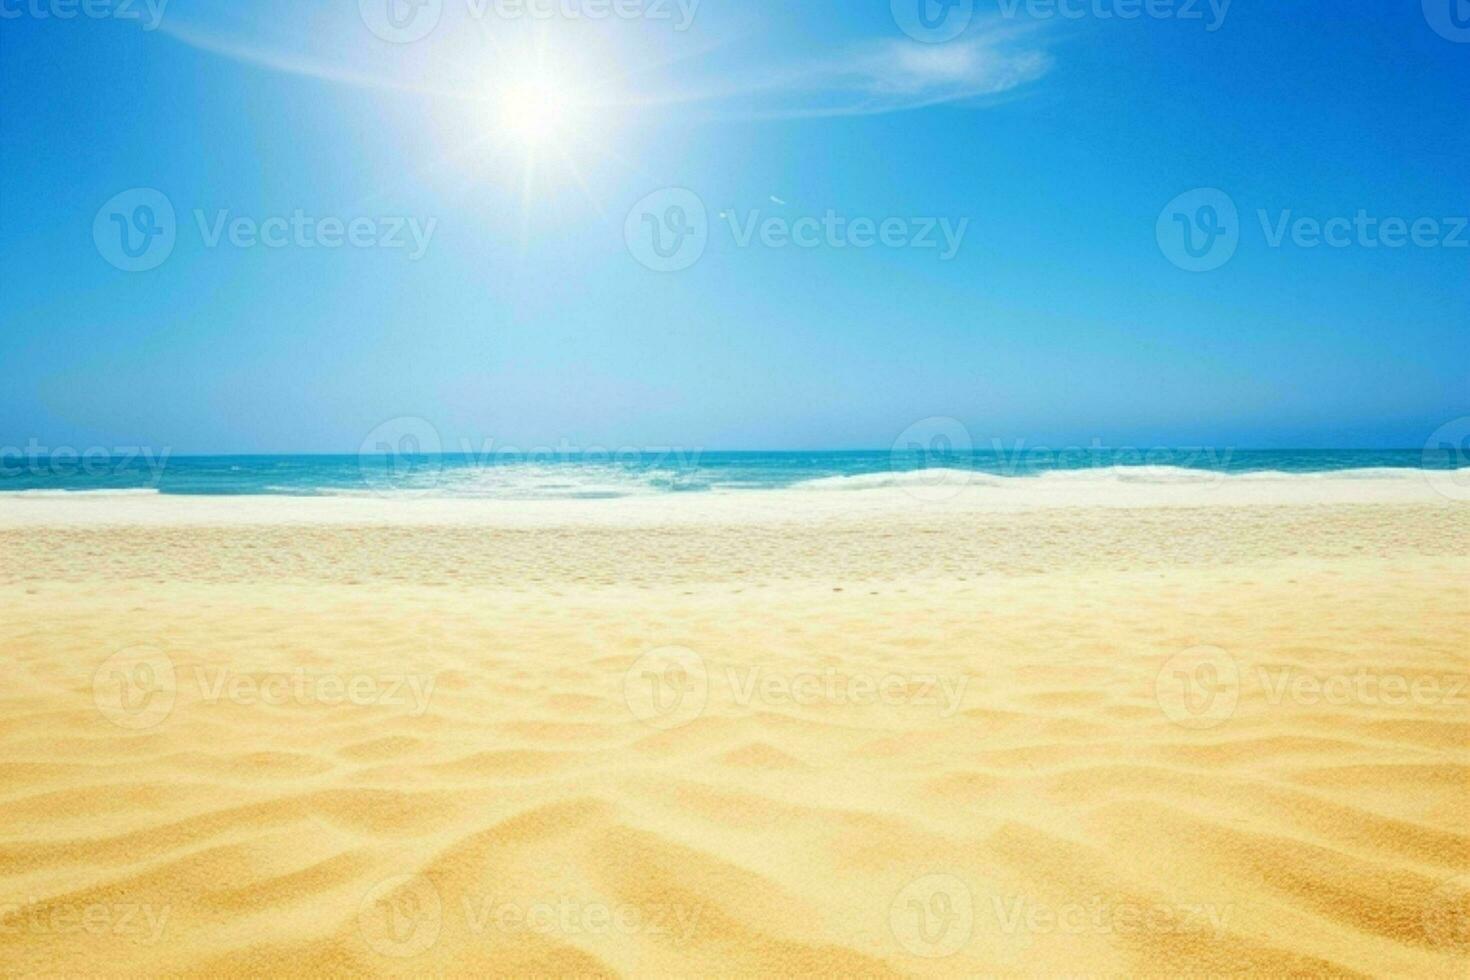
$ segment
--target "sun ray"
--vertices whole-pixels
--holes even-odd
[[[536,152],[534,147],[528,151],[524,160],[522,176],[519,244],[520,252],[524,255],[529,243],[530,218],[536,170]]]
[[[608,216],[605,210],[592,193],[574,159],[567,151],[561,149],[560,154],[564,165],[586,200],[605,224],[608,220]]]

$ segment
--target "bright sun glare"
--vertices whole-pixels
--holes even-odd
[[[596,207],[582,169],[589,160],[602,160],[614,155],[603,142],[609,131],[607,86],[589,84],[584,64],[552,57],[545,50],[535,50],[521,60],[496,65],[497,74],[484,80],[477,106],[479,127],[471,145],[484,145],[507,187],[519,187],[523,246],[530,231],[531,211],[574,185]]]
[[[506,87],[500,94],[498,101],[500,126],[506,137],[529,148],[533,148],[561,140],[570,134],[575,124],[573,106],[566,93],[549,79],[537,77],[518,81]]]

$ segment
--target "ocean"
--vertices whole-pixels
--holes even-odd
[[[606,499],[672,493],[722,493],[779,489],[853,489],[931,481],[949,470],[951,479],[982,486],[1004,480],[1079,477],[1121,481],[1173,483],[1292,474],[1382,475],[1384,471],[1447,470],[1467,467],[1466,453],[1450,446],[1436,450],[1278,450],[1043,448],[954,452],[912,451],[744,452],[667,449],[566,453],[551,451],[471,454],[180,456],[155,450],[28,451],[0,448],[0,493],[140,493],[174,495],[271,495],[304,496],[402,495],[514,499]]]

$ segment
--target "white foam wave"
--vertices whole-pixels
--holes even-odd
[[[119,489],[32,489],[8,491],[0,491],[0,496],[11,498],[17,497],[34,498],[113,497],[159,496],[160,491],[156,488],[121,488]]]
[[[977,471],[940,468],[925,469],[815,478],[794,484],[791,489],[807,491],[846,491],[888,488],[911,488],[918,487],[984,485],[1000,486],[1004,477]]]
[[[375,485],[370,478],[366,487],[342,487],[323,490],[321,495],[334,497],[393,496],[417,497],[434,496],[469,499],[546,500],[609,499],[656,495],[668,492],[680,475],[653,468],[625,467],[614,464],[576,467],[529,464],[517,464],[421,471],[400,482]]]
[[[848,491],[884,488],[947,487],[1002,487],[1024,485],[1021,481],[1035,481],[1040,484],[1117,483],[1151,485],[1211,485],[1223,482],[1246,482],[1364,480],[1423,480],[1427,470],[1406,468],[1369,468],[1303,472],[1268,470],[1230,472],[1221,470],[1155,465],[1090,467],[1029,473],[1000,474],[982,471],[944,468],[936,468],[817,478],[795,484],[792,489],[812,491]]]

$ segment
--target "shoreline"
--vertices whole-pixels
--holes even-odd
[[[1470,470],[1407,470],[1399,471],[1349,471],[1303,474],[1208,474],[1199,480],[1100,479],[1080,470],[1026,479],[946,472],[928,481],[888,484],[830,482],[821,486],[699,493],[667,493],[593,499],[515,499],[421,495],[408,491],[317,496],[164,494],[147,490],[95,491],[24,491],[0,494],[0,528],[142,526],[366,525],[527,527],[774,523],[928,515],[942,517],[1059,509],[1110,509],[1354,505],[1415,505],[1451,511],[1470,505]]]

